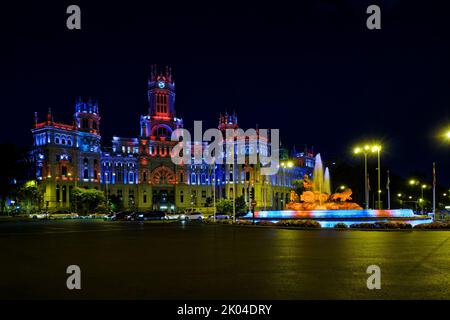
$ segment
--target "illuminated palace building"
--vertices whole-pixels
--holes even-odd
[[[62,124],[54,121],[50,109],[45,120],[40,122],[35,113],[35,122],[32,131],[34,142],[32,153],[36,168],[36,177],[44,192],[44,205],[48,210],[73,209],[74,204],[70,197],[74,187],[93,188],[104,191],[107,199],[118,198],[124,207],[142,210],[160,210],[177,211],[188,209],[203,211],[212,210],[213,199],[230,198],[243,196],[249,205],[252,193],[257,203],[256,209],[282,209],[288,200],[293,181],[311,173],[314,164],[313,155],[308,152],[293,154],[288,157],[286,152],[280,152],[280,169],[277,174],[269,176],[260,175],[260,165],[236,165],[233,173],[229,164],[215,165],[208,164],[176,165],[172,162],[170,154],[172,149],[179,141],[170,141],[172,131],[183,126],[182,120],[175,115],[175,86],[170,70],[166,68],[164,72],[152,71],[148,84],[148,114],[140,117],[140,136],[133,138],[113,137],[112,146],[108,148],[101,148],[100,123],[100,115],[97,103],[90,101],[83,101],[79,98],[76,102],[73,124]],[[226,114],[220,116],[218,129],[237,128],[237,118],[235,114],[231,115]]]

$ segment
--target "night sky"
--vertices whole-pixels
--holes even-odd
[[[186,1],[182,6],[168,1],[123,2],[59,1],[52,4],[41,1],[7,10],[14,18],[12,58],[2,62],[13,68],[13,89],[3,100],[6,119],[0,129],[0,142],[11,141],[21,145],[30,145],[33,114],[36,110],[42,119],[50,106],[56,121],[71,122],[76,96],[91,97],[98,100],[102,119],[102,142],[107,146],[112,136],[137,136],[139,132],[139,115],[147,113],[146,86],[151,64],[171,65],[175,76],[177,116],[184,118],[185,127],[191,127],[194,120],[204,120],[204,127],[216,127],[219,113],[237,111],[240,127],[280,128],[283,145],[302,149],[306,143],[326,159],[347,159],[353,163],[352,149],[356,143],[370,139],[383,143],[382,166],[406,177],[417,171],[431,176],[432,161],[437,161],[440,183],[450,186],[450,144],[441,143],[438,132],[450,125],[450,45],[448,9],[423,1],[390,1],[303,1],[295,6],[281,3],[244,5],[213,1],[201,5]],[[382,30],[371,31],[366,28],[366,7],[371,4],[379,4],[382,11]],[[82,30],[72,32],[66,28],[66,7],[77,3],[81,8]]]

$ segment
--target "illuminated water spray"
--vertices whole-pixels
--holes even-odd
[[[324,185],[324,177],[323,166],[321,158],[320,153],[318,153],[315,158],[315,164],[313,174],[313,183],[312,188],[313,186],[313,191],[317,191],[321,193],[323,192]]]
[[[329,195],[331,194],[330,177],[330,175],[328,167],[326,167],[324,172],[322,160],[320,154],[317,154],[315,158],[315,164],[313,174],[313,183],[312,187],[313,191],[316,191],[320,193],[320,194],[325,193]]]
[[[324,175],[324,179],[323,186],[324,184],[323,191],[324,193],[331,194],[330,176],[330,175],[328,167],[327,168],[326,166]]]

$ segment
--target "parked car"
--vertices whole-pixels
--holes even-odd
[[[112,220],[112,217],[116,214],[114,213],[110,213],[106,215],[103,217],[103,220],[106,220],[104,221],[108,220]]]
[[[77,213],[73,213],[69,211],[65,210],[59,210],[49,214],[49,219],[71,219],[79,217]]]
[[[137,221],[138,219],[138,215],[141,213],[139,212],[133,212],[131,213],[126,216],[126,220],[129,221]]]
[[[114,214],[113,215],[110,219],[112,221],[122,221],[127,220],[127,216],[131,213],[126,211],[122,211]]]
[[[161,211],[152,211],[150,212],[141,212],[137,213],[136,218],[137,221],[156,220],[161,220],[166,219],[166,215],[165,212]]]
[[[220,213],[216,213],[215,218],[217,220],[227,219],[231,219],[231,216],[226,214]],[[208,215],[208,219],[214,219],[214,215],[210,215],[209,217]]]
[[[96,213],[94,214],[90,214],[88,217],[92,219],[105,219],[105,217],[106,217],[110,214],[104,213]]]
[[[190,221],[190,220],[197,221],[202,221],[204,218],[203,214],[199,212],[190,212],[192,213],[182,215],[182,216],[181,220]]]
[[[30,218],[35,219],[48,219],[48,218],[50,214],[47,212],[43,213],[34,213],[29,215]]]
[[[183,213],[170,213],[165,215],[165,219],[170,220],[181,220],[184,215]]]

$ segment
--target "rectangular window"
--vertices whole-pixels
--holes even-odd
[[[60,202],[60,187],[58,184],[56,187],[56,201],[59,202]]]
[[[62,186],[62,202],[65,203],[67,202],[67,188],[66,186]]]

